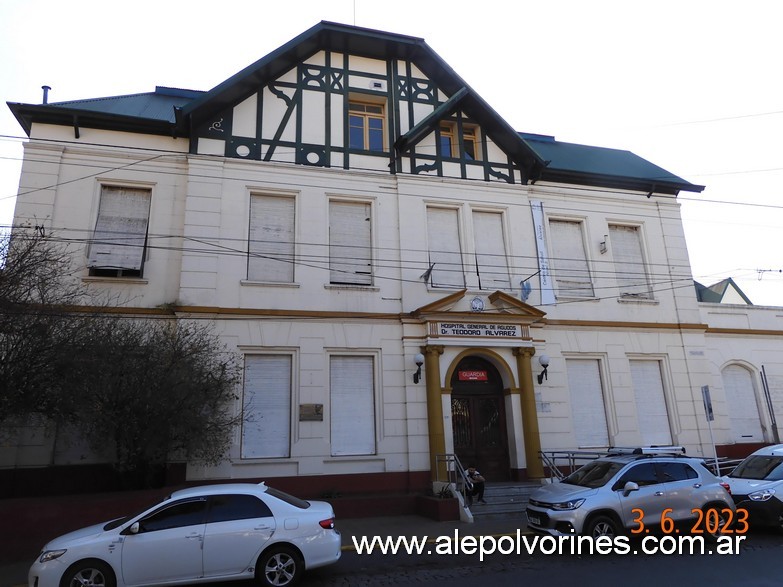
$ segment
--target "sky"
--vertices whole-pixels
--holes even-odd
[[[721,0],[398,0],[389,3],[376,0],[224,0],[219,3],[183,2],[168,0],[0,0],[0,97],[3,102],[42,103],[42,84],[51,86],[49,102],[149,92],[157,85],[202,90],[210,89],[322,20],[421,37],[516,130],[555,136],[560,141],[628,150],[693,183],[707,187],[702,193],[681,192],[679,198],[694,278],[707,286],[731,276],[755,305],[783,306],[783,33],[783,1],[749,0],[740,4]],[[0,228],[11,224],[21,168],[23,131],[5,104],[0,105]]]

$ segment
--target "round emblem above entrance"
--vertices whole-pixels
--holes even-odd
[[[475,297],[471,302],[471,309],[475,312],[480,312],[484,311],[485,307],[483,299],[480,297]]]

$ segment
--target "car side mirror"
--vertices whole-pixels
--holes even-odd
[[[623,494],[627,497],[631,492],[640,490],[639,489],[639,485],[635,482],[631,481],[627,481],[623,488]]]
[[[127,533],[133,535],[138,534],[140,530],[140,526],[139,522],[135,522],[127,529]]]

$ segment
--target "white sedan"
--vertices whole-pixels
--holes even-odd
[[[49,542],[29,571],[28,582],[30,587],[121,587],[197,583],[255,578],[261,585],[292,586],[304,570],[336,563],[341,555],[341,535],[334,528],[334,514],[331,505],[325,502],[301,500],[262,484],[219,484],[185,489],[175,492],[161,503],[137,515],[86,528],[64,535]]]

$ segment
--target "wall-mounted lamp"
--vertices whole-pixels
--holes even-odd
[[[415,384],[419,384],[418,383],[421,377],[421,367],[424,362],[424,355],[420,353],[417,353],[414,358],[415,363],[417,366],[417,371],[413,375],[413,380]]]
[[[604,254],[606,253],[608,249],[607,245],[608,239],[608,235],[604,235],[604,240],[599,243],[600,254]]]
[[[538,384],[542,384],[544,379],[547,379],[547,369],[549,365],[550,361],[549,357],[546,355],[541,355],[539,359],[539,363],[543,368],[542,372],[537,376]]]

